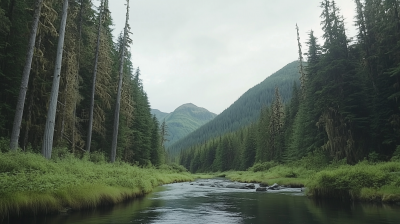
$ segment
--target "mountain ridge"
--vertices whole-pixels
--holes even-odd
[[[173,112],[169,113],[162,112],[157,109],[151,109],[151,113],[156,116],[161,124],[165,119],[166,124],[168,128],[168,136],[166,137],[169,141],[165,143],[166,147],[170,146],[170,145],[194,131],[198,128],[218,116],[204,108],[196,106],[192,103],[186,103],[176,108]]]
[[[294,61],[289,63],[268,77],[258,84],[248,90],[237,99],[233,104],[212,120],[188,135],[171,145],[168,149],[171,155],[177,155],[180,151],[210,139],[215,138],[223,134],[234,131],[255,121],[259,118],[259,115],[262,108],[270,105],[273,100],[275,91],[275,87],[278,87],[283,101],[285,102],[291,99],[293,84],[299,85],[299,79],[300,75],[298,71],[299,61]]]

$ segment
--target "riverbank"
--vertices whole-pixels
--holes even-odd
[[[163,165],[159,168],[142,168],[124,163],[118,162],[112,164],[102,161],[95,163],[86,158],[79,159],[69,154],[63,155],[61,159],[47,160],[40,155],[31,153],[17,153],[0,153],[0,220],[9,215],[15,215],[60,212],[96,207],[108,204],[114,204],[149,193],[157,186],[174,182],[192,181],[195,177],[179,167]]]
[[[217,175],[224,176],[233,181],[248,183],[262,183],[270,185],[275,183],[291,187],[306,187],[306,194],[311,197],[318,198],[328,198],[345,199],[372,202],[395,203],[400,203],[400,162],[396,161],[376,163],[371,163],[366,160],[355,165],[333,164],[323,167],[313,169],[302,166],[298,164],[292,165],[275,165],[265,170],[250,171],[231,171],[222,173]]]

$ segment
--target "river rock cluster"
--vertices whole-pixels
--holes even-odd
[[[227,181],[215,180],[212,179],[208,180],[199,180],[195,182],[191,182],[190,185],[195,185],[199,186],[212,187],[223,188],[240,189],[255,190],[259,192],[267,191],[269,190],[274,191],[285,190],[298,191],[302,192],[304,188],[293,188],[290,186],[280,185],[276,183],[272,184],[274,185],[270,185],[263,183],[244,183]]]

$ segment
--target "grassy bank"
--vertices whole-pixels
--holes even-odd
[[[312,170],[308,170],[304,168],[295,168],[287,166],[281,165],[277,165],[266,170],[258,171],[255,172],[250,170],[248,171],[230,171],[224,173],[225,177],[233,181],[243,182],[248,183],[261,183],[269,185],[276,183],[280,185],[295,187],[304,187],[307,181],[309,176],[316,172]]]
[[[97,206],[108,204],[113,204],[151,192],[155,186],[168,183],[193,180],[193,176],[177,167],[172,167],[165,164],[159,168],[141,168],[124,163],[119,162],[112,164],[101,162],[93,163],[87,158],[79,159],[68,154],[62,155],[63,159],[47,160],[40,155],[29,153],[10,153],[0,153],[0,220],[6,216],[16,214],[18,214],[65,211],[67,209],[76,209],[93,208]]]
[[[334,169],[329,169],[323,170],[309,177],[306,185],[308,188],[308,195],[315,197],[349,198],[355,200],[369,201],[386,202],[390,203],[395,202],[400,202],[400,162],[389,162],[372,164],[365,161],[352,166],[348,165],[343,165]]]
[[[355,165],[346,165],[342,162],[332,164],[311,166],[303,161],[294,164],[280,165],[272,162],[261,164],[257,164],[247,171],[231,171],[220,174],[234,181],[245,182],[253,182],[264,183],[270,185],[274,183],[294,187],[307,187],[307,196],[318,198],[331,198],[390,203],[400,203],[400,162],[396,161],[376,163],[365,161],[359,163]]]

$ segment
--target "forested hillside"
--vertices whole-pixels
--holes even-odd
[[[151,109],[151,114],[152,114],[156,117],[158,121],[162,122],[164,119],[169,113],[166,113],[161,111],[157,109]]]
[[[298,36],[300,65],[299,69],[301,85],[293,87],[291,100],[285,102],[282,91],[276,90],[272,104],[264,109],[256,122],[245,128],[220,136],[206,135],[207,142],[201,145],[187,147],[194,144],[180,144],[182,150],[179,161],[193,172],[206,171],[244,170],[258,163],[262,163],[267,167],[275,162],[284,163],[291,163],[303,158],[308,166],[326,164],[339,161],[349,164],[355,164],[367,158],[370,162],[398,160],[400,153],[400,75],[400,5],[398,1],[384,0],[355,1],[357,14],[355,23],[359,33],[353,43],[346,35],[343,18],[334,1],[325,0],[321,2],[323,39],[318,41],[313,31],[308,32],[307,46],[304,54]],[[192,135],[195,143],[201,135]],[[305,54],[307,65],[302,63]]]
[[[180,106],[171,113],[167,114],[160,113],[153,113],[157,118],[157,114],[160,118],[160,122],[165,122],[167,129],[167,136],[164,137],[168,140],[163,144],[167,147],[171,145],[180,139],[181,139],[216,117],[216,114],[210,112],[204,108],[198,107],[192,103],[188,103]]]
[[[175,155],[183,149],[186,149],[197,144],[203,143],[208,140],[229,132],[235,131],[248,125],[258,119],[261,109],[270,105],[274,98],[275,87],[278,87],[282,96],[282,100],[285,102],[291,99],[293,85],[299,82],[298,61],[291,62],[275,73],[268,77],[262,82],[250,89],[245,93],[228,108],[211,121],[169,147],[168,149],[171,155]]]
[[[161,147],[158,121],[151,114],[147,96],[143,89],[139,68],[134,69],[130,59],[129,25],[127,21],[125,27],[115,43],[111,32],[112,19],[108,7],[111,1],[101,0],[99,8],[95,8],[90,0],[68,1],[31,0],[23,1],[0,1],[0,136],[3,142],[11,138],[11,149],[16,150],[17,145],[25,151],[41,152],[47,158],[51,157],[51,148],[64,147],[78,155],[84,152],[96,152],[111,156],[111,149],[118,160],[145,165],[163,163],[163,151]],[[129,18],[129,1],[127,7],[126,21]]]

